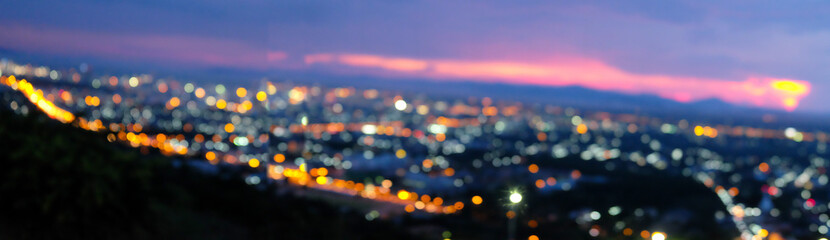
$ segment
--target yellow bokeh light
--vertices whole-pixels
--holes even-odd
[[[75,119],[75,116],[67,111],[54,105],[51,101],[51,97],[44,97],[42,90],[35,89],[34,86],[25,79],[21,79],[19,82],[15,80],[15,76],[9,76],[3,84],[9,85],[12,89],[17,90],[29,97],[29,100],[51,118],[56,119],[64,123],[68,123]],[[93,97],[87,96],[86,101],[88,105],[96,106],[101,103],[99,97]],[[89,130],[99,129],[102,124],[96,124]]]
[[[233,132],[235,129],[234,125],[232,123],[228,123],[224,126],[224,130],[229,133]]]
[[[758,235],[763,238],[767,237],[769,234],[768,230],[764,229],[762,229],[758,231]]]
[[[316,180],[317,184],[324,185],[328,182],[328,179],[326,177],[320,176],[321,177],[317,177]]]
[[[236,90],[236,92],[237,96],[241,98],[244,98],[247,94],[247,90],[244,88],[241,87]]]
[[[248,161],[248,165],[252,168],[256,168],[260,165],[260,161],[258,159],[254,158],[255,159],[251,159]]]
[[[259,91],[256,95],[257,100],[258,100],[263,102],[267,100],[267,94],[263,91]]]
[[[404,190],[399,190],[401,191],[398,191],[397,195],[400,200],[404,200],[409,199],[410,195],[409,192],[408,192]]]
[[[216,107],[220,109],[224,109],[227,105],[227,102],[223,99],[221,99],[216,102]]]

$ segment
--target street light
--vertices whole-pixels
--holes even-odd
[[[517,190],[512,190],[508,198],[511,204],[509,205],[511,210],[509,211],[512,212],[515,210],[517,204],[521,202],[523,197]],[[509,215],[508,226],[508,240],[515,240],[516,223],[516,219],[517,217],[515,215],[511,217]]]
[[[516,204],[521,202],[523,197],[522,196],[520,193],[514,191],[510,194],[509,199],[512,204]]]
[[[666,239],[666,235],[664,233],[660,232],[654,232],[651,237],[652,240],[664,240]]]

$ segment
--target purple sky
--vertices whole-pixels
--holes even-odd
[[[330,1],[188,0],[108,1],[100,0],[48,1],[39,0],[17,1],[0,0],[5,9],[0,16],[0,48],[29,53],[61,57],[93,57],[129,63],[161,63],[187,67],[215,66],[257,70],[285,69],[342,74],[362,74],[490,81],[548,85],[580,85],[597,89],[630,93],[651,93],[673,99],[690,100],[713,97],[735,103],[776,108],[789,97],[773,93],[752,95],[752,90],[779,79],[803,80],[811,85],[809,93],[800,102],[798,111],[827,111],[830,70],[830,2],[806,1],[795,4],[778,1],[732,1],[728,3],[701,1],[573,1],[567,2],[535,1],[503,2],[481,1]],[[309,63],[307,56],[327,54],[335,58],[328,61]],[[706,90],[733,86],[747,91],[736,94]],[[438,71],[445,66],[467,66],[465,73]],[[412,68],[388,65],[392,59]],[[701,86],[688,92],[680,92],[687,85]],[[344,58],[356,55],[375,58]],[[597,77],[610,78],[602,81],[593,78]],[[504,71],[488,71],[490,67]],[[562,68],[574,72],[562,73]]]

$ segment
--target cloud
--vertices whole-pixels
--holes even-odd
[[[268,69],[272,66],[271,62],[277,62],[288,58],[287,53],[279,51],[267,51],[238,42],[229,40],[176,35],[140,34],[115,34],[40,28],[17,25],[0,25],[0,32],[5,33],[0,39],[0,45],[5,47],[39,53],[78,56],[91,56],[130,61],[156,61],[167,64],[172,63],[189,66],[234,67],[246,69]]]
[[[271,51],[267,52],[267,58],[268,62],[274,62],[286,60],[288,58],[288,54],[284,52],[280,51]]]
[[[634,94],[652,94],[682,102],[687,102],[714,98],[736,104],[791,110],[795,109],[802,98],[809,94],[811,87],[810,82],[761,76],[748,77],[741,81],[733,81],[726,79],[702,78],[683,76],[630,73],[595,59],[575,58],[562,58],[541,62],[490,61],[442,59],[420,59],[362,54],[342,54],[322,53],[305,55],[306,63],[312,65],[324,65],[364,69],[363,73],[390,75],[383,73],[391,72],[398,76],[415,77],[423,77],[435,79],[466,80],[474,79],[484,81],[516,84],[550,86],[580,86],[593,89]]]

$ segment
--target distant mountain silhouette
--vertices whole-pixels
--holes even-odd
[[[95,74],[124,74],[151,73],[159,78],[174,77],[181,80],[208,83],[244,84],[248,82],[253,83],[264,77],[277,81],[291,81],[299,83],[313,83],[329,86],[349,86],[361,88],[373,88],[412,93],[422,93],[434,98],[442,98],[448,100],[469,96],[476,97],[490,97],[496,100],[518,101],[529,105],[540,104],[550,104],[565,107],[575,107],[581,110],[644,114],[671,119],[695,119],[723,123],[745,123],[755,125],[767,125],[771,123],[760,121],[766,116],[773,116],[774,122],[811,129],[818,128],[829,130],[825,120],[830,118],[830,113],[806,113],[800,112],[790,113],[784,111],[731,104],[717,99],[708,99],[687,103],[683,103],[649,94],[626,94],[608,91],[602,91],[576,86],[559,87],[509,84],[459,80],[442,80],[415,78],[389,78],[370,76],[327,74],[307,70],[283,70],[265,71],[218,67],[180,67],[158,63],[131,63],[125,60],[110,60],[93,57],[63,57],[21,52],[6,48],[0,47],[0,58],[7,58],[19,63],[30,63],[61,68],[76,68],[82,62],[92,64]]]
[[[490,97],[496,100],[505,100],[522,102],[531,106],[535,104],[550,104],[565,107],[575,107],[579,110],[645,114],[670,120],[690,119],[715,124],[745,124],[751,126],[781,127],[792,126],[802,129],[819,129],[830,130],[826,122],[830,114],[792,112],[732,104],[715,98],[685,103],[648,94],[628,94],[590,89],[578,86],[553,87],[549,86],[517,85],[498,83],[486,83],[470,81],[452,81],[410,78],[382,78],[371,76],[339,76],[315,73],[284,72],[275,75],[281,76],[274,80],[289,80],[300,83],[313,83],[329,86],[351,86],[361,88],[374,88],[413,93],[421,93],[440,98],[453,99],[466,96],[481,97]],[[774,121],[763,122],[764,116],[771,117]]]

